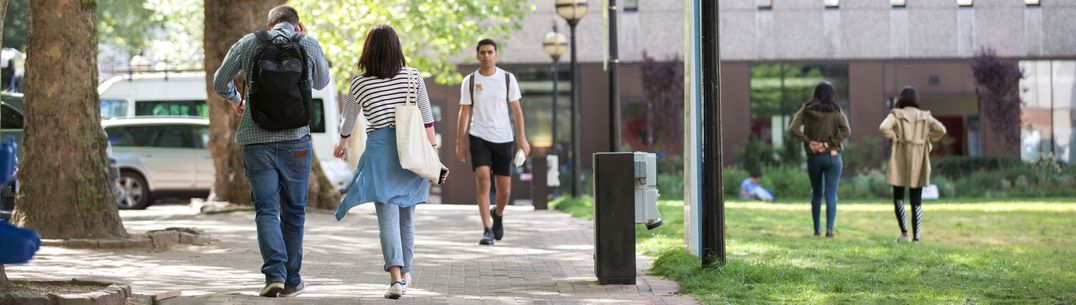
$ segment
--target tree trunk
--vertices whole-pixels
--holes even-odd
[[[106,156],[106,139],[100,123],[97,87],[98,76],[96,63],[97,49],[95,8],[97,2],[90,0],[56,0],[52,1],[30,1],[28,17],[29,25],[25,102],[25,131],[18,176],[20,183],[13,220],[21,226],[33,228],[45,238],[122,238],[126,236],[109,183]]]
[[[4,25],[4,21],[6,17],[7,9],[9,0],[0,0],[0,33],[3,33]],[[8,280],[2,264],[0,264],[0,291],[2,291],[6,286]],[[2,45],[2,35],[0,35],[0,45]]]
[[[230,104],[213,91],[213,77],[231,46],[247,34],[266,27],[268,11],[275,6],[283,4],[284,0],[207,0],[204,4],[204,38],[207,103],[209,107],[210,135],[208,147],[213,157],[216,174],[211,200],[246,204],[250,204],[250,185],[244,174],[242,152],[242,147],[234,142],[234,135],[239,123],[239,117],[235,116]],[[234,82],[242,93],[245,83],[241,74]]]

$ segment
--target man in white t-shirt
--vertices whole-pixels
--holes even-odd
[[[484,229],[483,236],[479,243],[483,245],[492,245],[503,237],[502,216],[510,195],[512,165],[515,153],[513,146],[525,156],[530,154],[530,146],[525,136],[524,119],[519,100],[521,96],[519,87],[514,75],[496,67],[498,56],[496,43],[490,39],[482,39],[476,48],[480,69],[465,78],[461,87],[461,95],[456,153],[458,161],[465,162],[470,159],[475,174],[477,189],[477,200]],[[490,185],[491,175],[495,177],[496,207],[490,210]],[[513,144],[512,120],[515,121],[515,133],[520,138]]]

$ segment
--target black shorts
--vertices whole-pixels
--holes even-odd
[[[472,170],[476,169],[481,166],[489,166],[493,175],[500,176],[510,176],[511,172],[511,164],[513,156],[513,146],[514,142],[500,143],[493,143],[472,135],[469,135],[470,150]]]

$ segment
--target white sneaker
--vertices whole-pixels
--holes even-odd
[[[404,295],[406,289],[406,285],[400,282],[396,282],[392,284],[384,295],[385,298],[392,299],[397,299]]]

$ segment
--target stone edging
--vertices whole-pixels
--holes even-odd
[[[162,230],[157,230],[148,232],[143,236],[136,236],[126,239],[42,239],[42,246],[49,246],[80,249],[166,249],[173,246],[181,244],[196,245],[206,245],[212,243],[213,239],[199,229],[191,228],[170,228]]]
[[[13,292],[4,294],[0,294],[0,304],[26,304],[59,305],[100,304],[126,304],[128,298],[132,295],[130,286],[125,284],[106,283],[87,281],[72,280],[70,281],[27,281],[23,283],[90,284],[110,284],[101,290],[81,293],[69,294],[39,294],[27,292]]]

